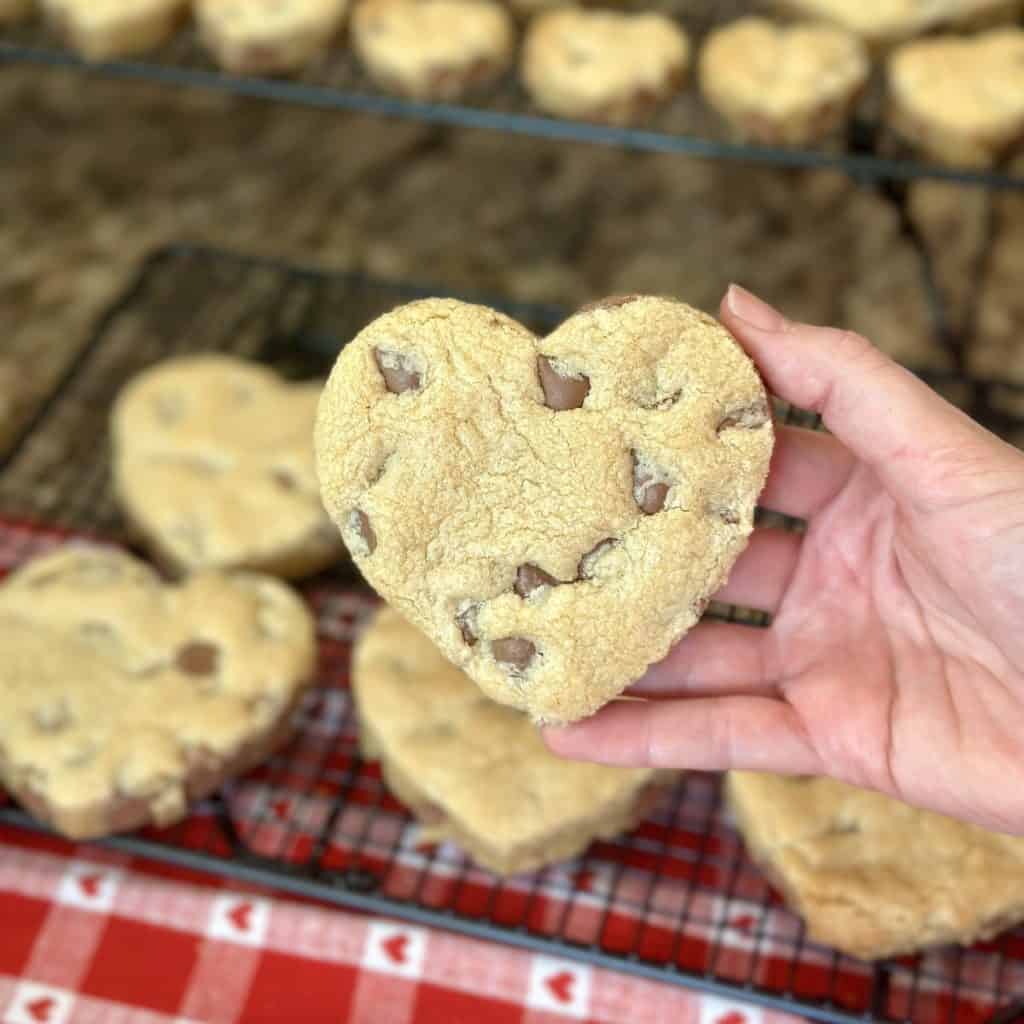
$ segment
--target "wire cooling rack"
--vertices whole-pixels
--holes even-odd
[[[361,760],[348,685],[349,645],[373,608],[374,598],[349,569],[314,579],[303,589],[319,619],[319,682],[303,709],[298,739],[257,772],[201,806],[182,824],[109,841],[122,849],[307,896],[754,1001],[821,1021],[932,1024],[1008,1024],[1024,1016],[1024,930],[967,950],[949,949],[870,966],[808,942],[798,919],[788,912],[747,857],[723,807],[717,777],[695,773],[681,779],[665,803],[630,836],[594,843],[582,858],[504,881],[478,869],[451,845],[420,848],[412,819],[386,791],[376,766]],[[40,406],[0,463],[0,572],[82,533],[123,542],[130,538],[109,495],[106,424],[111,402],[125,380],[157,360],[186,352],[218,349],[262,360],[297,378],[324,373],[343,342],[384,309],[433,291],[354,276],[329,274],[180,245],[152,255],[129,288],[103,317],[51,396]],[[495,303],[539,332],[549,330],[564,314],[543,306]],[[31,828],[28,817],[11,805],[0,806],[0,822]],[[807,423],[806,415],[789,410],[787,420]],[[719,608],[717,614],[742,619],[737,609]]]
[[[90,64],[61,46],[41,24],[9,27],[0,34],[0,63],[22,62],[54,67],[71,67],[116,78],[149,80],[165,84],[210,89],[248,97],[329,109],[344,110],[563,140],[734,161],[793,167],[834,167],[862,180],[936,178],[995,188],[1024,188],[1024,176],[1006,168],[983,170],[944,167],[912,158],[883,128],[884,87],[878,71],[845,138],[828,148],[775,147],[733,142],[719,119],[702,103],[692,79],[686,91],[645,129],[621,128],[543,116],[532,105],[512,71],[496,86],[460,103],[423,103],[385,94],[375,88],[343,42],[336,43],[330,55],[294,79],[243,76],[220,72],[199,46],[194,29],[182,29],[171,42],[145,58]],[[751,12],[751,0],[647,0],[645,7],[671,14],[686,28],[696,54],[704,38],[713,27]]]

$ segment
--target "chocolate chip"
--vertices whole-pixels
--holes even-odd
[[[522,637],[507,637],[492,642],[491,650],[496,661],[519,671],[524,671],[530,664],[536,653],[536,647],[532,642]]]
[[[633,459],[633,465],[634,497],[639,508],[645,515],[651,515],[661,511],[664,506],[669,489],[669,484],[659,480],[653,470],[637,457],[634,452]]]
[[[597,310],[618,308],[635,301],[642,296],[634,294],[627,295],[610,296],[584,305],[578,310],[578,314]]]
[[[365,513],[357,508],[350,513],[349,526],[364,543],[366,555],[373,554],[377,545],[377,539],[369,519]]]
[[[597,561],[618,542],[613,538],[607,538],[596,545],[580,559],[578,570],[578,579],[583,580],[592,578]]]
[[[559,581],[533,564],[523,564],[518,570],[514,589],[519,596],[525,599],[536,590],[543,587],[557,586]]]
[[[477,643],[478,639],[476,624],[476,617],[479,605],[469,604],[456,614],[456,622],[466,644],[471,647]]]
[[[412,360],[408,355],[378,348],[374,348],[374,355],[375,362],[389,392],[396,394],[417,390],[421,387],[421,376],[413,364]]]
[[[539,356],[537,361],[539,378],[547,407],[557,411],[564,411],[581,407],[590,390],[590,380],[585,376],[564,375],[557,371],[548,357]]]
[[[769,421],[770,415],[767,403],[763,399],[756,402],[730,410],[723,415],[718,424],[716,430],[719,434],[728,429],[755,429],[762,426]]]
[[[275,482],[283,489],[290,492],[298,491],[298,483],[294,475],[289,470],[279,468],[272,471],[272,475]]]
[[[175,659],[175,664],[178,669],[188,675],[199,676],[206,676],[214,674],[217,670],[220,658],[220,651],[218,647],[212,644],[200,641],[193,641],[180,648]]]

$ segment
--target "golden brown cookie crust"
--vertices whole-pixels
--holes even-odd
[[[727,779],[730,804],[752,854],[785,894],[790,905],[805,919],[810,938],[862,959],[882,958],[951,942],[967,943],[991,937],[1024,918],[1024,839],[998,834],[908,806],[885,796],[821,778],[795,778],[732,772]]]
[[[324,52],[340,29],[350,0],[289,0],[288,4],[275,0],[195,0],[195,14],[201,39],[223,68],[239,74],[284,73],[297,71]]]
[[[316,430],[317,462],[324,502],[368,580],[492,698],[546,722],[567,722],[586,716],[623,690],[695,623],[746,544],[771,454],[773,434],[767,398],[753,365],[731,336],[712,318],[674,300],[634,296],[582,310],[543,340],[499,312],[453,300],[429,299],[401,307],[372,323],[342,352],[322,396]]]
[[[289,735],[293,711],[314,670],[315,650],[312,618],[298,597],[276,580],[247,574],[199,573],[177,586],[166,585],[146,565],[125,554],[104,549],[69,546],[24,565],[0,585],[0,637],[5,653],[0,672],[0,781],[41,819],[72,838],[90,838],[152,822],[163,826],[183,818],[189,802],[271,753]]]
[[[536,730],[523,714],[489,701],[429,640],[391,609],[382,609],[359,641],[354,655],[352,684],[359,714],[364,753],[381,761],[386,783],[423,823],[424,839],[455,841],[483,865],[502,875],[531,870],[578,854],[595,838],[609,838],[631,828],[650,807],[652,793],[673,777],[671,773],[611,767],[560,760],[546,750]]]
[[[204,568],[249,569],[295,579],[328,567],[343,555],[343,547],[321,504],[315,472],[311,438],[321,383],[290,384],[266,367],[230,356],[202,355],[164,361],[134,378],[120,393],[112,415],[114,489],[124,512],[162,564],[176,573]]]
[[[888,61],[888,83],[891,121],[896,130],[931,158],[956,166],[988,167],[1019,143],[1024,132],[1024,30],[1004,27],[973,37],[949,36],[923,40],[902,46]]]
[[[867,52],[857,36],[836,27],[819,24],[780,25],[760,17],[746,17],[710,33],[701,53],[699,73],[701,89],[708,102],[729,122],[741,137],[769,144],[810,144],[842,130],[870,71]]]
[[[532,20],[525,38],[522,57],[522,80],[539,108],[558,116],[625,125],[644,121],[683,87],[691,49],[685,32],[675,21],[663,15],[650,13],[637,14],[562,8],[542,13]]]

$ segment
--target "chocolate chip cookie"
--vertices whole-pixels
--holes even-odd
[[[249,568],[292,579],[326,568],[342,555],[343,547],[322,506],[314,468],[311,437],[321,383],[287,383],[267,367],[229,356],[201,355],[165,361],[145,371],[126,386],[115,404],[112,421],[114,485],[120,505],[159,560],[174,572],[204,568]]]
[[[365,0],[354,11],[352,21],[352,44],[371,77],[384,89],[422,101],[452,101],[495,80],[511,65],[515,39],[512,21],[505,7],[491,0]]]
[[[823,778],[793,778],[734,772],[728,778],[729,800],[751,851],[805,921],[811,938],[865,960],[886,957],[953,942],[966,943],[991,937],[1024,918],[1024,839],[994,833],[934,813],[915,809],[888,797]]]
[[[68,44],[88,60],[99,61],[142,53],[164,43],[183,22],[189,9],[189,0],[41,0],[42,9],[49,24]]]
[[[950,36],[927,39],[904,45],[890,57],[887,68],[891,123],[897,132],[931,158],[956,166],[989,167],[1019,144],[1024,130],[1024,30],[1006,27],[971,37]]]
[[[316,425],[317,464],[324,502],[368,580],[493,698],[544,722],[567,722],[587,716],[623,690],[695,623],[747,542],[772,449],[773,428],[766,394],[752,363],[718,321],[677,301],[630,295],[587,306],[544,339],[495,310],[442,298],[410,303],[376,320],[342,351],[322,397]]]
[[[359,715],[362,745],[367,756],[381,761],[386,782],[422,823],[421,835],[431,841],[452,840],[467,850],[478,863],[502,875],[526,871],[579,854],[594,838],[610,838],[631,828],[648,810],[674,774],[565,761],[549,753],[525,714],[492,702],[422,634],[387,607],[379,613],[358,644],[354,656],[352,683]]]
[[[675,21],[661,14],[638,14],[563,8],[539,14],[531,23],[525,39],[522,60],[522,79],[538,108],[556,115],[625,126],[645,120],[683,87],[690,51],[687,35]]]
[[[266,757],[288,736],[296,704],[313,673],[315,652],[312,618],[298,597],[277,581],[254,575],[198,574],[177,586],[165,585],[147,565],[123,553],[99,548],[69,546],[24,565],[0,586],[0,782],[38,818],[72,838],[91,838],[153,822],[164,826],[183,818],[188,804]]]
[[[821,24],[778,25],[762,17],[747,17],[711,32],[701,53],[699,75],[701,89],[708,102],[726,119],[740,137],[768,144],[813,144],[842,130],[870,71],[866,48],[857,37],[841,29]]]
[[[195,11],[200,37],[222,67],[230,71],[243,74],[282,73],[298,71],[324,52],[338,32],[348,7],[347,0],[196,0]]]

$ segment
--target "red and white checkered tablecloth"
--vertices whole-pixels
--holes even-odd
[[[432,930],[290,900],[95,847],[76,846],[54,838],[0,827],[0,1019],[5,1024],[228,1024],[259,1021],[347,1024],[555,1024],[566,1021],[696,1024],[793,1024],[795,1018],[649,981]]]

